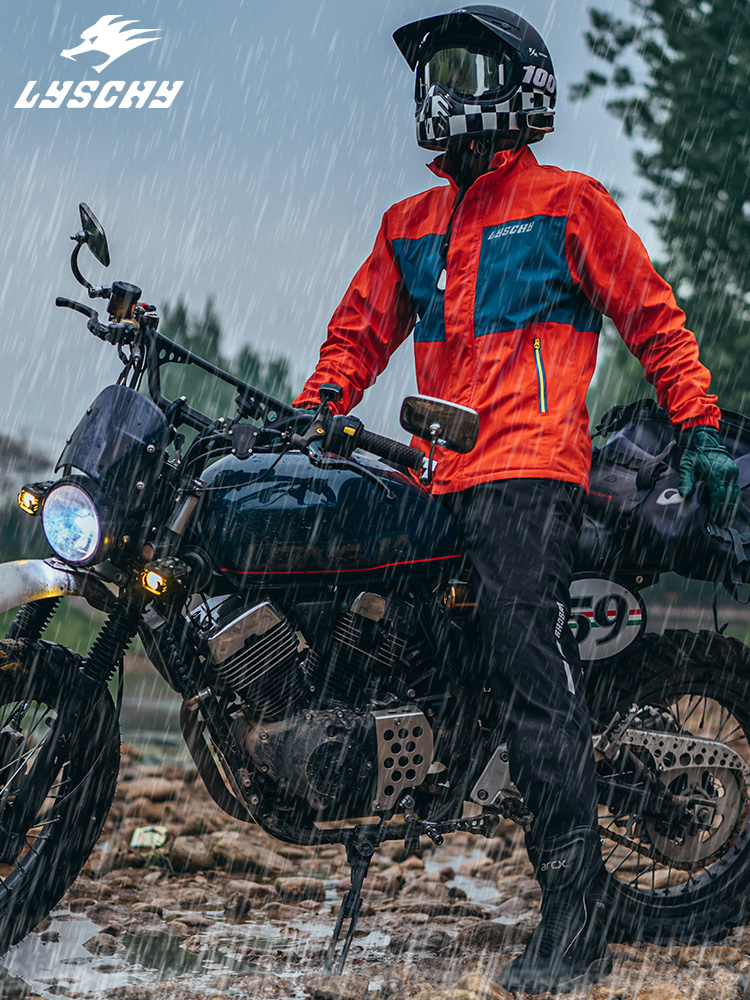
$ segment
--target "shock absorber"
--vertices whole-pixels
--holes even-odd
[[[116,607],[108,618],[81,667],[81,675],[98,689],[103,689],[113,675],[122,656],[137,632],[141,610],[140,605],[129,604],[122,607]]]
[[[60,597],[49,597],[25,604],[21,607],[6,634],[6,638],[14,640],[24,639],[32,641],[38,640],[49,623],[60,602]]]

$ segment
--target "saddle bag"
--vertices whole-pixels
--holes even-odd
[[[608,409],[595,431],[608,440],[594,450],[582,548],[596,558],[600,568],[613,569],[629,574],[676,572],[687,577],[735,585],[750,580],[750,418],[724,410],[718,437],[740,468],[741,503],[732,525],[722,529],[708,522],[708,507],[704,484],[699,481],[693,494],[685,499],[679,495],[679,463],[681,451],[677,445],[676,432],[667,415],[651,398]]]

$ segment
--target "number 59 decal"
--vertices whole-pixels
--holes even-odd
[[[646,610],[640,596],[622,585],[601,577],[588,576],[574,579],[570,587],[571,605],[571,616],[569,624],[578,644],[581,660],[588,661],[604,659],[621,652],[643,633],[646,626]]]

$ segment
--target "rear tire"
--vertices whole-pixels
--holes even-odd
[[[24,845],[10,863],[0,866],[0,955],[27,935],[53,908],[75,879],[97,842],[113,798],[117,780],[120,747],[119,728],[115,706],[107,691],[82,718],[70,746],[66,762],[51,780],[47,797],[26,835]],[[63,704],[81,660],[67,648],[45,642],[0,641],[0,825],[7,800],[20,787],[57,711]]]
[[[611,811],[600,814],[600,829],[603,833],[603,856],[608,872],[604,897],[611,916],[610,937],[622,940],[685,940],[717,938],[748,918],[750,886],[750,823],[748,819],[748,780],[735,771],[719,770],[688,768],[669,786],[679,793],[697,778],[713,797],[717,808],[715,829],[689,837],[669,839],[660,835],[653,820],[615,818]],[[738,641],[710,632],[667,631],[664,635],[647,635],[615,658],[589,667],[586,680],[588,702],[599,729],[611,721],[613,714],[635,704],[653,707],[651,728],[725,742],[750,764],[750,649]],[[652,851],[652,857],[632,851],[605,835],[607,828]],[[705,856],[697,865],[693,859],[702,851]]]

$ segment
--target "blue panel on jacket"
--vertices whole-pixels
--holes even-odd
[[[413,333],[415,342],[442,342],[446,340],[444,309],[444,293],[437,289],[438,280],[445,265],[439,251],[444,236],[440,234],[431,234],[418,239],[401,238],[393,240],[392,245],[410,297],[419,317]]]
[[[574,282],[567,261],[565,250],[566,217],[536,216],[485,228],[482,234],[475,306],[475,336],[519,330],[535,323],[557,323],[569,325],[580,332],[601,332],[602,316]]]

